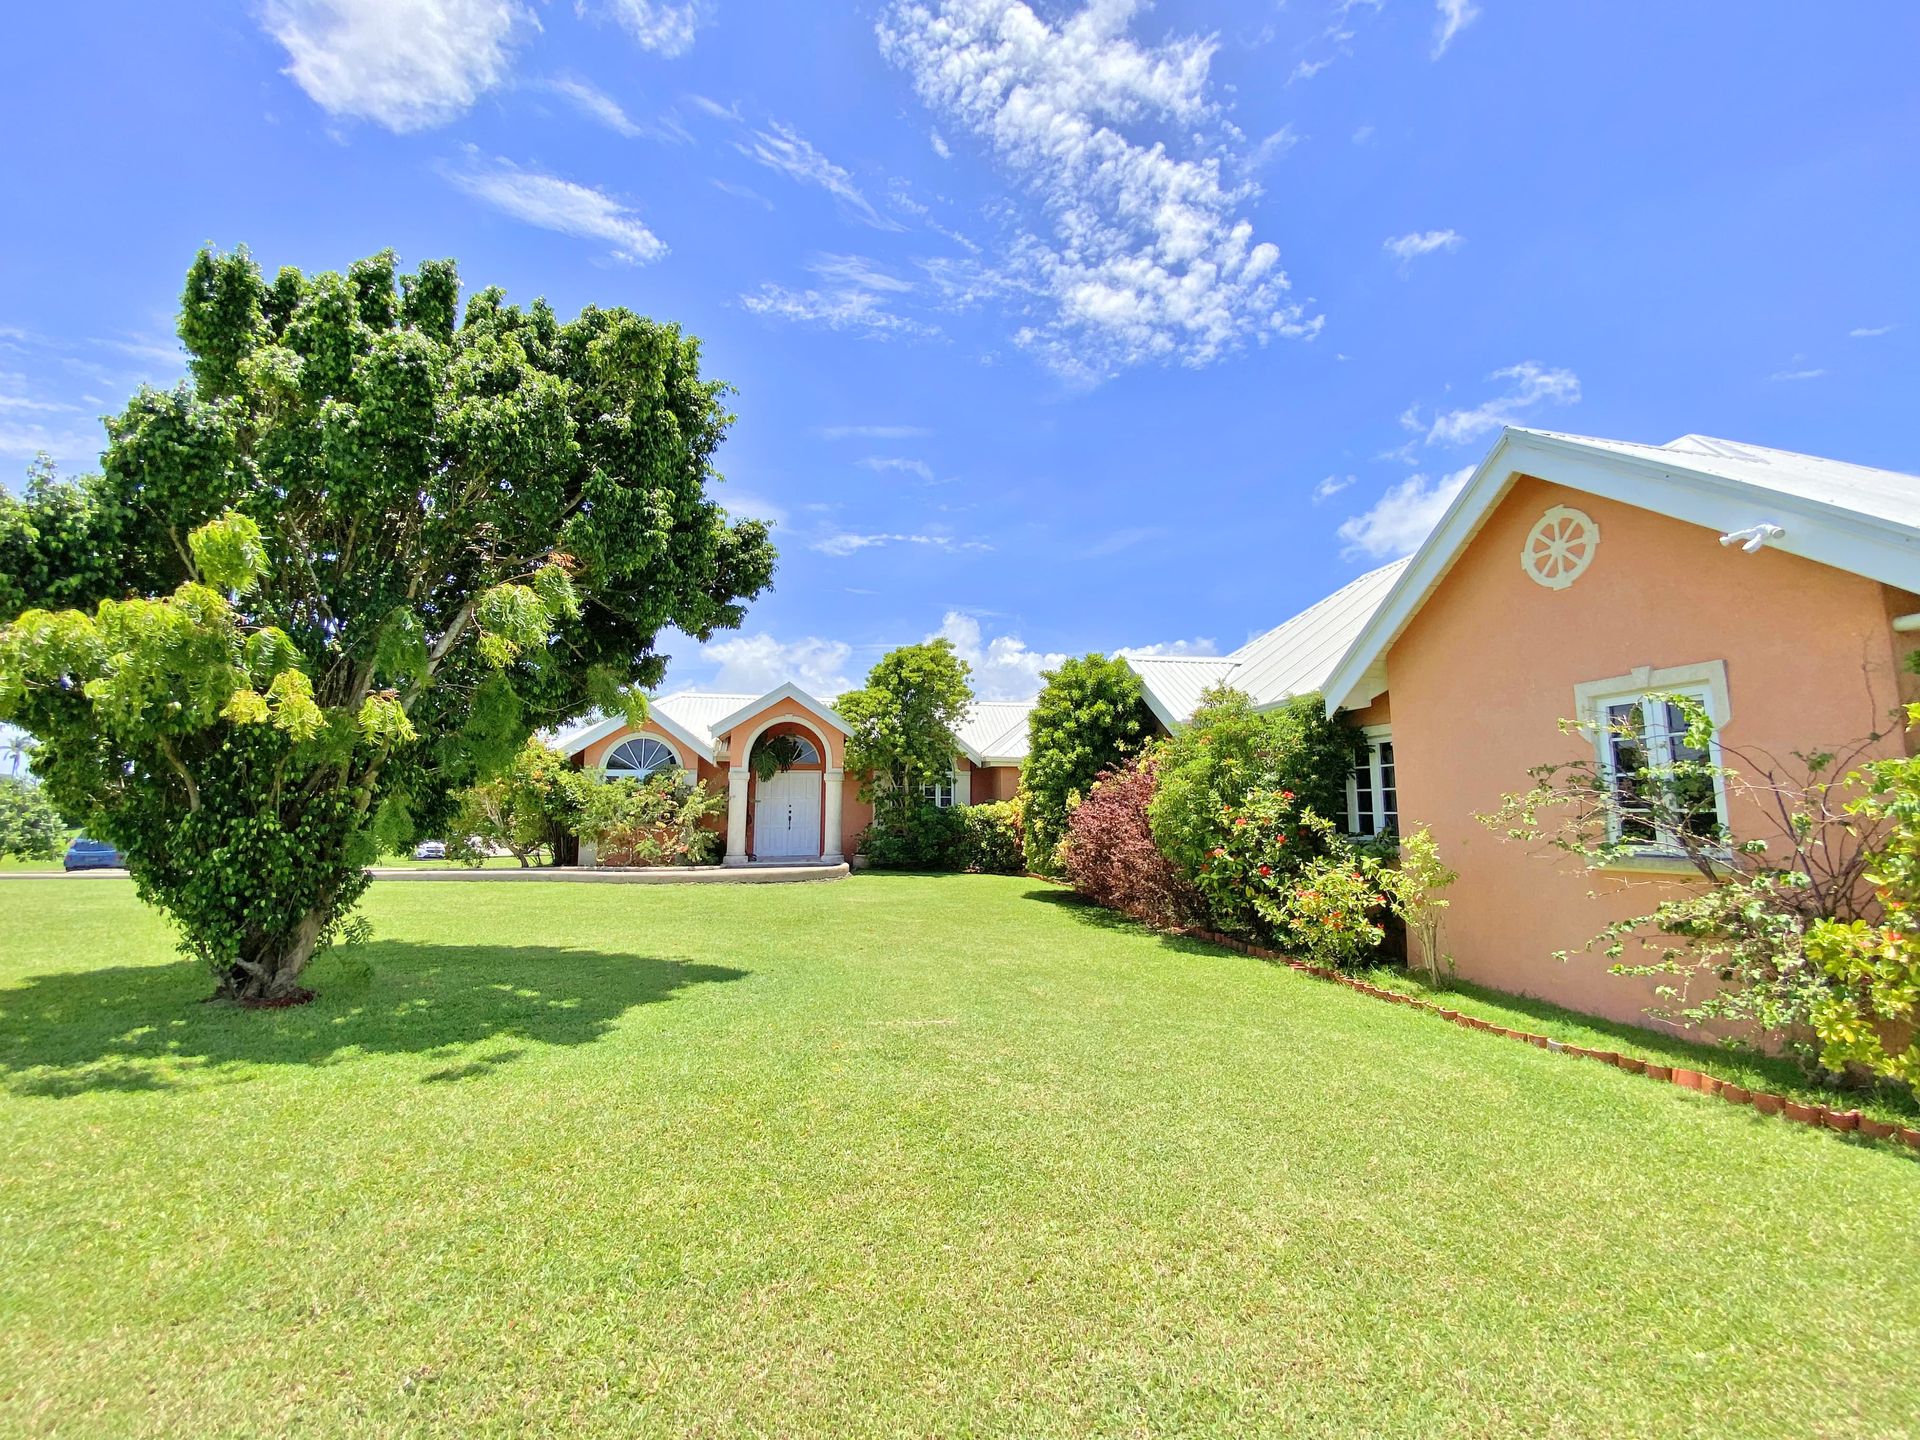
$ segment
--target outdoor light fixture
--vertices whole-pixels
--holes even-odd
[[[1786,532],[1783,526],[1771,523],[1761,523],[1720,536],[1720,545],[1725,546],[1740,544],[1745,553],[1751,554],[1756,553],[1770,543],[1782,538]]]

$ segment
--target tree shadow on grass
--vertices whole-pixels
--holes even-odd
[[[1156,929],[1121,913],[1092,902],[1070,888],[1042,884],[1024,892],[1022,898],[1052,906],[1091,928],[1130,934],[1155,941],[1164,947],[1183,954],[1216,955],[1223,953],[1218,946],[1205,941]]]
[[[114,967],[35,975],[21,986],[0,991],[0,1084],[17,1095],[64,1096],[96,1091],[152,1091],[248,1078],[246,1068],[263,1065],[329,1066],[359,1054],[445,1056],[448,1064],[421,1077],[425,1084],[476,1079],[523,1056],[526,1046],[513,1044],[472,1057],[461,1050],[494,1041],[547,1045],[585,1045],[602,1037],[632,1008],[669,999],[689,986],[742,979],[747,971],[632,953],[617,954],[553,946],[442,945],[386,941],[369,943],[316,964],[317,999],[304,1006],[263,1012],[205,1000],[212,986],[208,971],[196,963]]]

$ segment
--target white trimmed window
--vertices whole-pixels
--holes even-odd
[[[1679,855],[1724,833],[1728,823],[1725,783],[1720,775],[1673,774],[1675,768],[1703,761],[1717,769],[1721,763],[1717,739],[1706,750],[1688,744],[1686,712],[1676,699],[1683,698],[1699,704],[1717,728],[1725,724],[1729,710],[1724,662],[1660,669],[1646,667],[1631,674],[1575,687],[1580,718],[1594,742],[1599,770],[1610,792],[1609,838],[1647,855]],[[1665,786],[1666,795],[1649,794],[1649,786]]]
[[[923,800],[940,808],[951,808],[955,803],[956,786],[952,775],[947,775],[936,781],[921,785],[921,796]]]
[[[643,736],[627,740],[613,750],[607,757],[604,768],[607,779],[643,780],[661,771],[678,771],[681,767],[678,757],[668,745],[652,737]]]
[[[1348,833],[1357,836],[1370,836],[1397,832],[1399,821],[1393,740],[1389,727],[1377,726],[1364,729],[1365,749],[1353,766],[1348,777]]]

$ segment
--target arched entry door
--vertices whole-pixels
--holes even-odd
[[[792,769],[777,774],[769,781],[756,781],[757,795],[754,829],[755,858],[817,858],[821,853],[821,771],[817,769]]]

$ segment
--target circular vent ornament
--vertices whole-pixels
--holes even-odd
[[[1565,590],[1590,566],[1599,538],[1598,525],[1581,510],[1564,506],[1554,506],[1548,510],[1529,533],[1523,548],[1522,565],[1528,576],[1543,587],[1553,590]]]

